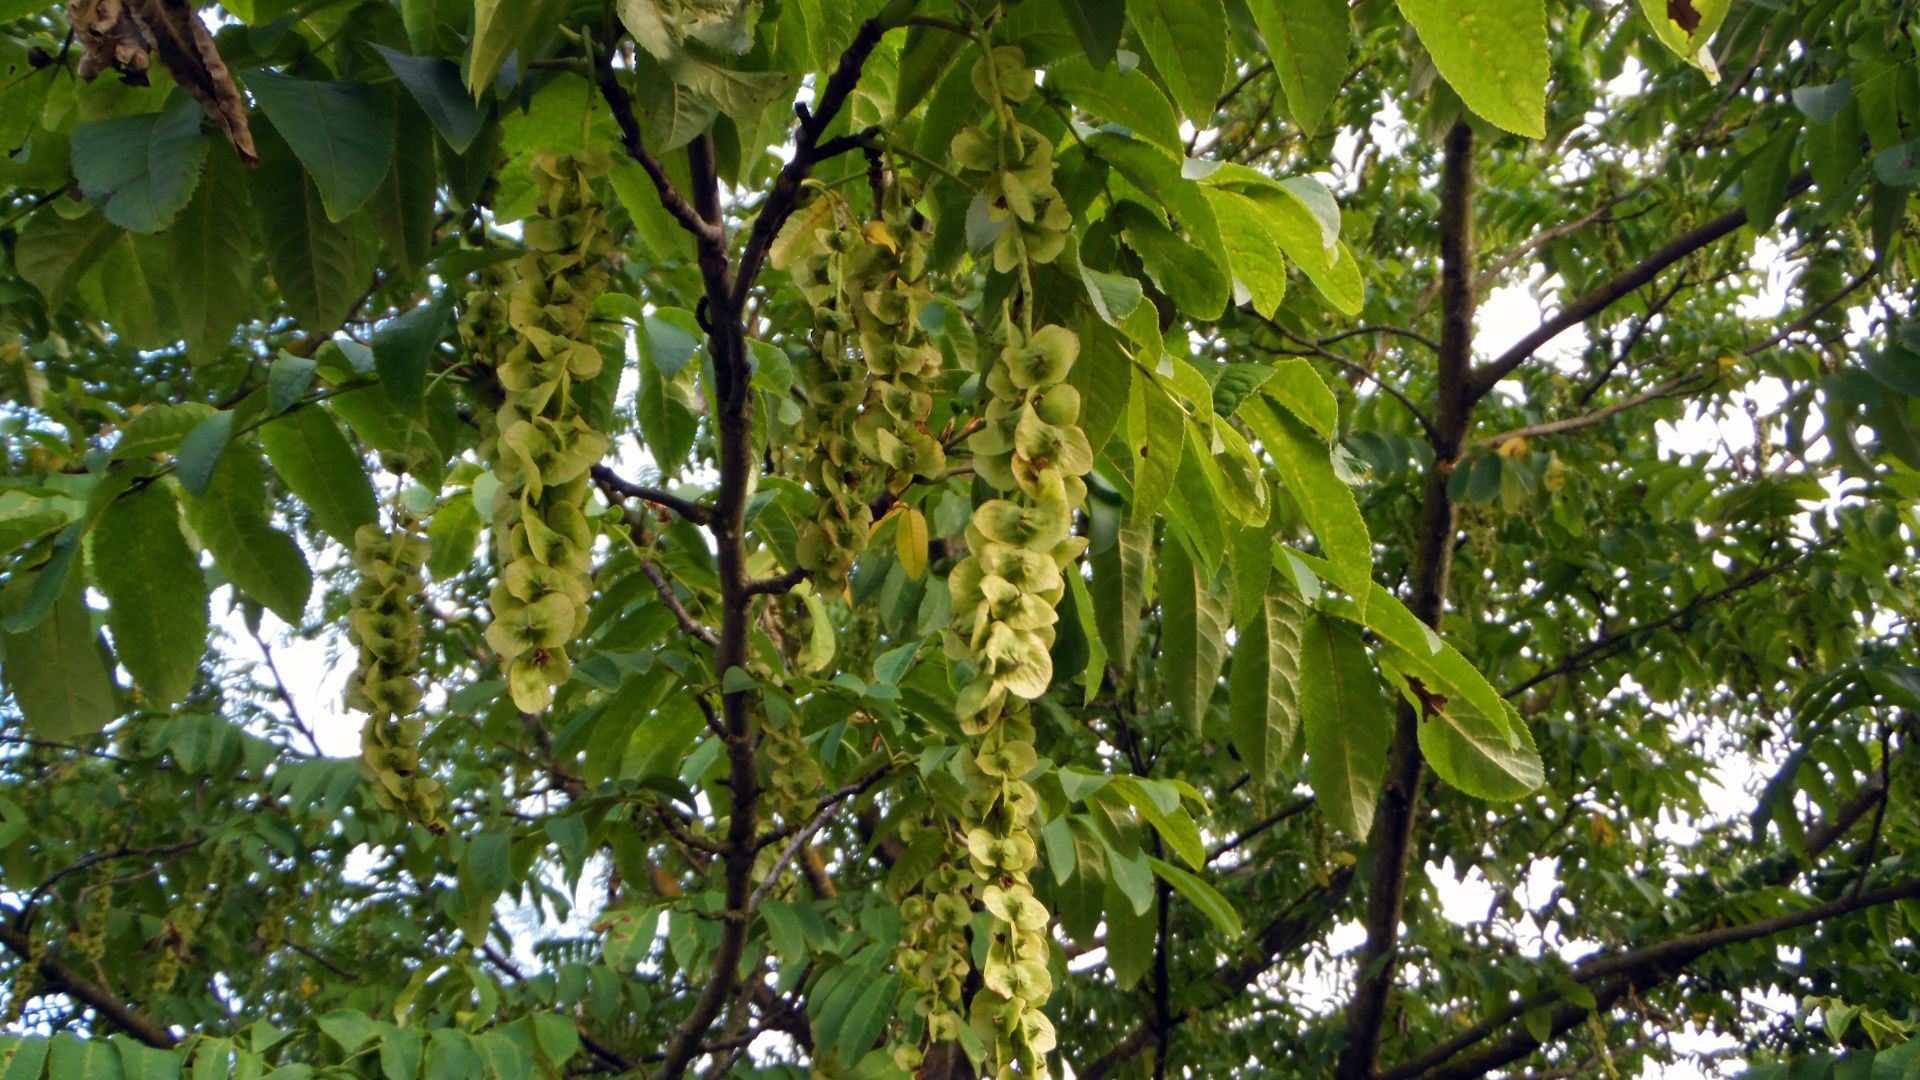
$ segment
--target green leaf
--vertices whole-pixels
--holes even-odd
[[[100,208],[107,220],[133,232],[154,233],[166,228],[187,204],[194,191],[210,142],[200,131],[202,109],[192,98],[178,94],[164,111],[79,124],[70,136],[74,176],[82,192]]]
[[[1249,0],[1248,6],[1266,46],[1267,54],[1286,98],[1288,112],[1305,131],[1317,131],[1347,74],[1350,36],[1348,8],[1344,0]]]
[[[45,1037],[0,1036],[0,1080],[39,1080],[50,1049],[50,1042]]]
[[[1770,232],[1786,200],[1786,192],[1799,157],[1795,153],[1798,143],[1799,125],[1789,123],[1771,137],[1753,157],[1741,174],[1741,203],[1747,214],[1749,227],[1760,235]]]
[[[1328,447],[1289,414],[1274,409],[1262,396],[1245,401],[1239,413],[1266,448],[1282,479],[1336,571],[1332,578],[1365,609],[1372,594],[1372,540],[1350,489],[1335,473]]]
[[[430,1032],[424,1073],[426,1080],[469,1080],[482,1074],[483,1064],[474,1049],[471,1037],[459,1028],[441,1028]]]
[[[1180,237],[1152,214],[1129,202],[1122,202],[1116,208],[1117,218],[1123,222],[1126,245],[1138,255],[1148,275],[1181,311],[1198,320],[1212,320],[1222,313],[1233,293],[1224,265],[1206,250]]]
[[[179,1080],[182,1076],[182,1059],[178,1053],[147,1046],[127,1035],[116,1033],[108,1040],[119,1050],[123,1075],[128,1080]]]
[[[1197,735],[1202,729],[1202,720],[1211,702],[1226,656],[1226,634],[1229,618],[1224,595],[1212,578],[1194,563],[1182,543],[1165,543],[1161,550],[1163,562],[1159,589],[1163,614],[1161,639],[1162,667],[1175,712]]]
[[[1324,439],[1331,440],[1336,433],[1338,418],[1338,401],[1323,378],[1307,359],[1290,357],[1275,360],[1272,365],[1272,376],[1262,387],[1262,391]]]
[[[305,167],[317,188],[329,220],[339,222],[368,201],[386,178],[394,153],[391,106],[387,99],[365,83],[303,80],[255,70],[246,76],[247,86],[274,127]]]
[[[1076,108],[1129,129],[1134,135],[1176,155],[1185,156],[1185,142],[1179,134],[1179,119],[1171,102],[1143,71],[1137,69],[1124,73],[1114,66],[1096,67],[1084,59],[1074,58],[1047,68],[1045,88],[1049,95],[1057,92]]]
[[[1303,272],[1327,301],[1346,314],[1359,314],[1365,289],[1355,260],[1344,244],[1324,242],[1324,224],[1301,192],[1277,186],[1252,192],[1241,188],[1205,187],[1206,199],[1214,206],[1216,215],[1231,223],[1231,227],[1258,230],[1254,235],[1279,248]],[[1240,237],[1235,241],[1242,249],[1256,242],[1252,237]]]
[[[50,310],[58,310],[87,269],[125,234],[96,210],[71,219],[61,216],[54,207],[49,207],[34,214],[28,221],[20,236],[15,252],[15,266],[22,277],[42,294]]]
[[[123,461],[173,452],[182,444],[183,440],[203,422],[218,413],[212,406],[197,402],[186,402],[175,404],[159,404],[144,410],[126,425],[110,454],[112,460]]]
[[[71,1033],[61,1033],[53,1037],[48,1064],[49,1076],[67,1080],[121,1080],[124,1076],[119,1053],[113,1044],[103,1039],[81,1039]]]
[[[555,0],[476,0],[474,7],[474,29],[465,87],[476,100],[499,72],[510,56],[519,51],[524,59],[532,55],[552,32],[560,6]]]
[[[909,116],[934,88],[956,58],[966,50],[960,46],[962,41],[945,29],[919,24],[909,26],[900,50],[897,81],[894,88],[892,116],[897,119]]]
[[[1096,553],[1091,559],[1094,576],[1092,598],[1098,635],[1107,652],[1123,671],[1130,667],[1139,631],[1146,579],[1153,538],[1153,520],[1151,516],[1129,516],[1120,526],[1116,543],[1104,552]]]
[[[7,633],[23,633],[39,625],[50,613],[66,585],[71,565],[80,550],[89,521],[79,520],[70,523],[54,537],[46,559],[35,573],[23,604],[11,612],[1,625]]]
[[[245,442],[228,448],[204,493],[187,502],[187,519],[223,574],[239,588],[294,626],[300,625],[312,588],[312,577],[304,552],[292,537],[271,527],[266,514],[265,467],[259,451]]]
[[[1087,59],[1097,69],[1104,69],[1113,61],[1124,30],[1124,5],[1114,0],[1060,0],[1060,11],[1078,38]]]
[[[1190,121],[1203,128],[1209,126],[1226,79],[1228,28],[1222,0],[1132,0],[1126,7],[1142,47],[1168,88],[1170,96]]]
[[[92,734],[113,720],[116,714],[115,689],[79,580],[68,581],[43,617],[28,628],[0,635],[0,672],[28,728],[46,739],[65,740]],[[34,579],[14,573],[4,589],[5,611],[10,617],[24,608],[33,589]]]
[[[403,152],[396,154],[389,169],[367,206],[390,255],[402,273],[414,276],[426,268],[436,224],[435,205],[438,173],[434,155],[426,152]],[[392,115],[394,145],[401,148],[430,146],[432,139],[426,114],[395,92]]]
[[[482,525],[481,516],[470,498],[458,497],[444,502],[434,513],[426,534],[432,546],[427,568],[436,581],[448,581],[465,572],[472,564]]]
[[[328,413],[319,407],[309,406],[293,411],[259,428],[259,439],[277,473],[310,510],[315,524],[351,551],[358,526],[376,521],[377,509],[375,495],[360,458]]]
[[[581,1043],[578,1028],[573,1020],[561,1014],[548,1012],[539,1012],[532,1015],[531,1020],[536,1044],[547,1063],[557,1069],[563,1067],[579,1052]]]
[[[1129,520],[1149,520],[1158,513],[1172,487],[1183,453],[1187,415],[1158,380],[1137,376],[1133,381],[1127,412],[1127,441],[1131,452],[1134,490],[1127,514]]]
[[[1113,778],[1108,788],[1121,795],[1174,852],[1196,869],[1205,866],[1206,854],[1197,825],[1180,803],[1177,791],[1163,781],[1151,781],[1128,775],[1120,775]]]
[[[1732,0],[1690,0],[1683,4],[1675,4],[1665,0],[1640,0],[1640,7],[1656,37],[1677,55],[1704,72],[1712,83],[1719,82],[1719,71],[1708,46],[1709,41],[1725,20],[1732,5]],[[1698,18],[1697,24],[1689,31],[1672,17],[1674,13],[1688,11]]]
[[[452,290],[443,290],[426,303],[407,312],[388,323],[373,335],[371,343],[376,368],[388,400],[402,413],[418,413],[423,405],[428,374],[433,364],[439,344],[452,328]]]
[[[463,87],[458,65],[442,57],[428,56],[412,56],[375,44],[375,49],[456,153],[465,153],[480,132],[486,118]]]
[[[899,975],[888,975],[866,984],[848,1010],[840,1025],[837,1046],[841,1061],[857,1062],[871,1049],[894,1012],[894,1006],[900,991]]]
[[[306,393],[314,379],[318,364],[314,359],[293,354],[282,350],[270,366],[268,381],[269,416],[278,416],[293,407]]]
[[[511,879],[510,851],[512,839],[504,832],[487,831],[471,838],[459,865],[459,881],[470,902],[484,901],[488,906],[505,890]]]
[[[233,411],[219,411],[201,421],[181,442],[177,458],[176,472],[184,489],[191,495],[203,495],[231,438],[234,420]]]
[[[299,323],[311,334],[324,336],[339,327],[367,287],[371,271],[367,254],[354,233],[329,219],[320,190],[283,141],[269,128],[255,132],[261,161],[251,178],[251,200],[259,216],[268,266],[280,294]]]
[[[1357,634],[1346,625],[1316,613],[1308,619],[1303,633],[1299,700],[1306,741],[1308,775],[1318,806],[1331,823],[1356,841],[1365,839],[1372,823],[1394,730],[1393,712],[1381,690],[1379,678]]]
[[[1303,603],[1271,569],[1271,541],[1263,530],[1247,529],[1236,539],[1235,554],[1237,636],[1229,676],[1229,713],[1231,737],[1257,788],[1282,791],[1292,786],[1284,771],[1301,726]]]
[[[1398,7],[1414,26],[1440,73],[1472,111],[1501,128],[1532,138],[1545,137],[1545,94],[1549,71],[1546,19],[1542,0],[1398,0]]]
[[[243,168],[235,154],[215,153],[204,167],[202,179],[193,197],[165,235],[171,257],[171,296],[179,333],[187,343],[189,357],[197,363],[215,357],[228,347],[236,329],[253,310],[259,275],[255,272],[255,229]]]
[[[1149,862],[1155,872],[1179,894],[1194,904],[1229,938],[1238,938],[1244,934],[1244,928],[1240,918],[1230,902],[1210,884],[1203,879],[1174,864],[1149,856]]]
[[[1424,710],[1419,729],[1419,744],[1427,763],[1444,782],[1469,795],[1486,800],[1514,800],[1534,790],[1545,781],[1542,763],[1524,720],[1504,702],[1500,719],[1494,720],[1467,701],[1449,698],[1441,708]],[[1405,655],[1396,652],[1389,655],[1398,668]]]
[[[417,1029],[409,1027],[387,1027],[380,1033],[379,1054],[382,1072],[386,1080],[414,1080],[419,1074],[424,1052],[423,1038]]]
[[[318,1027],[348,1055],[352,1055],[379,1033],[376,1023],[364,1013],[354,1010],[337,1010],[318,1017],[315,1021]]]
[[[1080,274],[1093,309],[1108,324],[1118,326],[1135,310],[1143,298],[1143,290],[1138,281],[1124,275],[1104,273],[1082,264]]]
[[[1119,888],[1117,877],[1108,879],[1105,891],[1105,902],[1107,931],[1105,941],[1109,962],[1117,986],[1124,990],[1132,987],[1152,966],[1157,938],[1157,922],[1150,902],[1144,911],[1138,911]]]
[[[1209,198],[1220,224],[1234,280],[1236,303],[1243,297],[1257,313],[1274,316],[1285,298],[1287,285],[1287,263],[1282,250],[1267,233],[1267,229],[1258,209],[1250,200],[1209,194]]]
[[[606,934],[603,950],[605,960],[618,971],[630,974],[644,961],[655,944],[661,911],[657,908],[624,908],[607,913],[602,921]]]
[[[181,533],[179,509],[169,488],[154,482],[120,497],[105,510],[93,532],[90,548],[93,581],[109,601],[107,621],[120,662],[155,706],[170,707],[184,700],[192,688],[207,642],[210,620],[207,588],[197,559]]]

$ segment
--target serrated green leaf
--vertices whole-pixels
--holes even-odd
[[[51,310],[59,309],[85,272],[124,235],[123,231],[95,210],[71,219],[61,216],[55,208],[49,207],[34,214],[23,229],[14,254],[15,266],[22,277],[42,294]]]
[[[1414,27],[1440,73],[1472,111],[1501,128],[1532,138],[1545,137],[1545,95],[1549,72],[1547,25],[1542,0],[1398,0],[1398,7]]]
[[[1324,439],[1331,440],[1336,433],[1338,420],[1338,402],[1332,391],[1310,362],[1302,358],[1280,358],[1272,364],[1273,375],[1262,387],[1262,391]]]
[[[452,292],[444,289],[426,303],[403,314],[374,333],[371,343],[376,368],[387,399],[402,413],[417,413],[422,408],[428,375],[433,366],[438,346],[452,328]]]
[[[330,221],[339,222],[370,200],[387,175],[394,155],[393,126],[390,101],[365,83],[297,79],[257,70],[246,74],[247,86],[281,138],[285,140],[313,180]]]
[[[1045,88],[1049,94],[1057,92],[1076,108],[1129,129],[1134,135],[1174,154],[1185,156],[1185,142],[1179,134],[1179,120],[1172,104],[1161,90],[1140,70],[1124,73],[1112,65],[1097,69],[1087,60],[1074,58],[1047,68]]]
[[[392,259],[403,274],[416,275],[426,268],[437,222],[435,212],[438,172],[433,154],[421,152],[405,152],[405,148],[430,146],[432,140],[431,127],[425,113],[396,91],[392,96],[393,144],[403,151],[395,154],[389,169],[366,206]]]
[[[1356,841],[1365,839],[1372,823],[1394,730],[1393,712],[1381,689],[1379,678],[1358,636],[1346,625],[1316,613],[1307,620],[1301,639],[1299,700],[1306,741],[1308,775],[1318,806],[1331,823]]]
[[[1169,94],[1186,117],[1200,127],[1210,126],[1215,104],[1226,83],[1228,30],[1225,10],[1220,0],[1131,0],[1126,9],[1141,46],[1168,87]]]
[[[259,217],[268,266],[280,295],[302,327],[312,334],[324,336],[339,327],[367,287],[371,271],[367,255],[355,233],[328,218],[321,192],[283,140],[267,128],[255,134],[261,162],[250,178],[251,201]]]
[[[115,688],[79,581],[70,581],[34,626],[0,635],[0,672],[28,728],[46,739],[66,740],[94,733],[116,716]],[[36,580],[17,574],[10,577],[4,592],[5,611],[10,617],[25,607]]]
[[[200,132],[201,108],[191,98],[181,94],[163,111],[78,124],[70,137],[74,176],[82,192],[99,207],[108,221],[134,232],[155,233],[169,226],[191,198],[211,141]]]
[[[1174,864],[1149,856],[1149,862],[1155,872],[1177,892],[1192,903],[1229,938],[1238,938],[1244,934],[1244,925],[1230,902],[1208,882],[1194,874]]]
[[[109,601],[107,620],[118,658],[147,697],[158,706],[169,707],[185,699],[192,688],[207,641],[211,621],[207,590],[197,559],[181,533],[179,508],[169,488],[154,482],[120,497],[103,512],[89,542],[93,581]]]
[[[315,1024],[347,1054],[352,1055],[374,1037],[378,1031],[376,1023],[364,1013],[354,1010],[338,1010],[316,1017]]]
[[[1163,545],[1159,595],[1163,612],[1161,640],[1162,667],[1175,712],[1196,734],[1202,730],[1202,720],[1211,702],[1226,656],[1226,632],[1230,618],[1223,590],[1190,558],[1183,544],[1174,542]]]
[[[123,1080],[124,1075],[118,1051],[113,1044],[103,1039],[82,1039],[71,1033],[61,1033],[53,1036],[48,1063],[49,1075],[64,1080]]]
[[[1124,670],[1130,667],[1139,632],[1144,593],[1153,538],[1153,518],[1129,516],[1119,527],[1117,543],[1091,558],[1095,581],[1092,596],[1098,635],[1107,653]]]
[[[414,1028],[389,1026],[382,1031],[379,1044],[379,1055],[382,1073],[386,1080],[414,1080],[419,1074],[424,1054],[424,1046],[421,1034]]]
[[[1229,671],[1229,717],[1232,739],[1258,788],[1283,791],[1291,785],[1283,774],[1301,728],[1301,638],[1305,616],[1304,605],[1270,568],[1270,541],[1263,530],[1249,529],[1237,538],[1235,552],[1237,638]]]
[[[177,456],[176,472],[184,489],[192,496],[204,494],[231,438],[234,422],[234,412],[224,409],[208,416],[195,426],[181,442]]]
[[[375,495],[360,458],[330,415],[318,406],[299,408],[259,428],[259,439],[277,473],[309,509],[317,526],[351,550],[358,526],[375,522],[378,513]]]
[[[170,246],[173,308],[191,360],[198,362],[217,356],[229,345],[236,329],[252,311],[257,283],[254,223],[242,165],[233,153],[214,153],[204,167],[200,183],[191,200],[162,239]]]
[[[413,56],[376,44],[375,48],[447,142],[456,153],[465,153],[478,135],[485,122],[485,116],[464,89],[457,64],[439,56]]]
[[[285,412],[301,399],[312,384],[318,367],[317,361],[282,350],[270,366],[268,382],[269,416],[277,416]]]
[[[1266,52],[1285,95],[1289,115],[1307,132],[1317,131],[1348,71],[1349,37],[1349,13],[1345,0],[1249,0],[1248,7],[1266,45]]]
[[[40,1080],[50,1047],[49,1039],[39,1037],[25,1037],[5,1035],[0,1037],[0,1080]]]
[[[1274,409],[1264,398],[1256,397],[1244,403],[1239,413],[1266,448],[1282,479],[1336,571],[1332,579],[1365,607],[1371,599],[1372,541],[1351,491],[1336,475],[1328,448],[1292,415]]]
[[[312,588],[312,577],[304,552],[292,537],[271,527],[266,514],[265,466],[258,449],[243,443],[231,447],[213,472],[205,492],[187,502],[187,514],[194,531],[227,578],[291,625],[299,626]]]
[[[110,454],[112,460],[121,461],[174,452],[197,426],[218,412],[213,406],[195,402],[160,404],[145,409],[125,425]]]

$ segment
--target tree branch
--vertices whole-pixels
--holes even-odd
[[[597,84],[620,131],[622,144],[628,155],[640,164],[656,188],[661,204],[687,232],[703,245],[717,244],[724,247],[724,231],[717,222],[705,219],[675,187],[662,164],[647,147],[631,98],[613,65],[613,50],[609,48],[594,49]]]
[[[1427,473],[1413,580],[1413,613],[1431,628],[1438,629],[1445,610],[1456,514],[1448,490],[1448,479],[1471,420],[1474,402],[1470,387],[1474,307],[1474,229],[1475,139],[1471,127],[1458,122],[1447,135],[1442,198],[1442,322],[1433,442],[1435,458]],[[1366,914],[1367,938],[1360,955],[1354,991],[1346,1012],[1346,1043],[1335,1067],[1336,1080],[1368,1080],[1375,1068],[1392,985],[1424,764],[1419,744],[1419,714],[1403,700],[1396,711],[1396,730],[1374,826]]]
[[[43,955],[38,962],[39,975],[51,989],[66,994],[92,1008],[99,1016],[149,1046],[164,1050],[174,1048],[180,1041],[167,1028],[115,994],[112,990],[68,968],[53,957]],[[10,925],[0,925],[0,944],[26,961],[32,959],[31,943],[27,934]]]
[[[1569,978],[1579,985],[1602,984],[1593,991],[1596,1009],[1566,1002],[1553,1011],[1550,1036],[1556,1036],[1585,1021],[1589,1012],[1604,1011],[1623,996],[1672,979],[1691,963],[1717,948],[1761,939],[1890,903],[1920,897],[1920,879],[1913,880],[1760,920],[1697,932],[1626,952],[1590,959],[1574,967]],[[1511,1004],[1494,1018],[1482,1022],[1416,1058],[1380,1074],[1379,1080],[1469,1080],[1529,1055],[1549,1041],[1540,1039],[1524,1028],[1466,1060],[1447,1064],[1467,1049],[1487,1039],[1525,1012],[1560,1000],[1558,994]]]
[[[1719,590],[1699,596],[1657,620],[1641,623],[1602,635],[1553,668],[1541,671],[1504,691],[1503,696],[1512,698],[1549,679],[1577,672],[1604,657],[1600,654],[1621,648],[1640,635],[1673,625],[1702,608],[1752,587],[1789,568],[1808,555],[1832,545],[1835,541],[1829,540],[1796,552],[1788,558],[1755,569]]]
[[[1680,236],[1635,265],[1548,318],[1509,349],[1473,373],[1469,393],[1477,400],[1562,332],[1587,321],[1647,283],[1674,263],[1747,225],[1747,213],[1743,207],[1728,212]],[[1789,179],[1785,196],[1790,200],[1809,189],[1812,182],[1810,173],[1804,170]]]
[[[1511,439],[1540,437],[1571,432],[1598,424],[1617,414],[1654,401],[1682,397],[1711,385],[1714,380],[1698,372],[1681,376],[1645,392],[1581,415],[1510,430],[1476,441],[1477,446],[1497,446]]]
[[[672,614],[683,631],[711,648],[718,648],[718,639],[711,629],[691,616],[674,591],[672,585],[658,565],[649,560],[641,559],[640,570],[653,584],[663,603]]]
[[[634,498],[665,508],[696,524],[706,525],[711,517],[709,507],[681,498],[659,489],[634,483],[621,478],[605,465],[596,464],[591,467],[590,474],[595,484],[611,502]]]

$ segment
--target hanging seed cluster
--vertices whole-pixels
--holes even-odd
[[[587,325],[593,301],[610,281],[602,263],[613,247],[595,182],[611,170],[605,152],[571,154],[543,151],[534,158],[533,173],[539,192],[538,213],[525,224],[523,238],[530,252],[518,259],[505,311],[512,343],[494,355],[503,400],[493,419],[497,435],[489,449],[500,485],[491,514],[504,569],[488,600],[494,616],[485,636],[501,660],[515,706],[528,713],[543,711],[572,672],[566,646],[586,618],[593,531],[584,511],[590,492],[589,470],[605,453],[609,440],[585,420],[575,390],[599,373],[604,362]],[[495,326],[484,318],[499,311],[484,300],[474,329]]]
[[[950,851],[930,871],[905,884],[913,894],[897,896],[902,920],[901,938],[894,959],[904,985],[914,996],[914,1012],[925,1021],[925,1038],[934,1044],[958,1041],[965,1021],[961,1011],[964,982],[970,968],[968,930],[973,913],[970,901],[974,874]],[[918,1045],[902,1043],[893,1050],[894,1061],[902,1069],[912,1071],[920,1065],[925,1055]],[[902,829],[902,839],[911,842],[915,830]]]
[[[1018,46],[998,46],[976,61],[971,73],[974,90],[993,105],[997,123],[992,131],[976,125],[963,129],[949,144],[953,160],[970,179],[981,178],[979,187],[989,221],[1002,227],[991,248],[994,270],[1010,272],[1029,262],[1044,264],[1055,260],[1064,248],[1072,216],[1054,183],[1053,143],[1035,129],[1020,122],[1013,110],[1033,95],[1038,81]]]
[[[419,609],[429,545],[403,516],[400,528],[390,534],[369,523],[356,530],[353,558],[361,579],[350,595],[348,634],[359,650],[358,666],[348,684],[346,705],[369,714],[362,731],[362,762],[381,804],[439,831],[440,783],[420,770],[419,744],[424,732],[424,718],[417,714],[423,691],[416,673],[423,635]]]
[[[855,230],[845,203],[829,192],[819,197],[834,199],[834,227],[819,230],[817,247],[792,267],[793,278],[814,312],[813,348],[808,370],[808,401],[799,434],[814,445],[806,469],[814,490],[822,496],[821,515],[805,527],[799,542],[799,560],[826,589],[842,587],[873,526],[869,503],[883,486],[900,486],[915,476],[934,477],[945,468],[944,448],[927,428],[942,357],[919,317],[933,297],[926,280],[927,235],[910,224],[911,205],[898,182],[887,189],[879,218]]]
[[[968,439],[976,476],[1003,494],[976,507],[966,532],[969,553],[948,576],[954,618],[944,638],[948,654],[974,671],[957,698],[956,711],[963,730],[979,738],[967,767],[972,778],[961,821],[974,894],[991,917],[987,953],[969,1019],[998,1076],[1043,1075],[1056,1033],[1042,1009],[1052,990],[1047,935],[1051,915],[1034,894],[1029,877],[1038,859],[1033,820],[1039,797],[1024,779],[1037,762],[1027,702],[1044,694],[1052,678],[1050,651],[1066,578],[1088,541],[1072,535],[1073,511],[1084,501],[1093,452],[1078,422],[1081,396],[1065,381],[1080,351],[1078,338],[1062,325],[1031,326],[1031,265],[1058,257],[1071,221],[1053,181],[1051,144],[1019,121],[1013,108],[1031,95],[1036,81],[1018,48],[989,49],[973,68],[974,85],[994,105],[995,131],[965,130],[953,142],[954,157],[965,169],[986,174],[981,189],[989,218],[1005,224],[992,249],[995,270],[1020,272],[1019,318],[1003,315],[1002,346],[983,374],[989,396],[982,427]]]

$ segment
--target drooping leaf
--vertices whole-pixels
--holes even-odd
[[[1348,9],[1343,0],[1249,0],[1248,6],[1266,46],[1267,54],[1285,94],[1289,114],[1307,131],[1317,131],[1347,73],[1350,31]]]
[[[1542,0],[1398,0],[1399,9],[1414,26],[1440,73],[1471,110],[1500,128],[1533,138],[1544,137],[1546,88],[1549,74],[1547,27]]]
[[[364,83],[306,80],[256,70],[247,75],[248,87],[282,139],[289,145],[317,187],[328,221],[339,222],[367,202],[382,184],[395,154],[390,101]]]
[[[1204,128],[1213,117],[1215,101],[1224,88],[1227,72],[1227,20],[1221,0],[1131,0],[1126,9],[1141,45],[1168,88],[1170,96],[1189,120]]]
[[[1202,720],[1212,700],[1226,656],[1226,635],[1229,619],[1225,590],[1187,554],[1184,545],[1176,542],[1163,545],[1159,593],[1163,612],[1161,641],[1162,663],[1175,713],[1196,733],[1202,729]]]
[[[107,622],[118,658],[132,676],[137,688],[159,707],[171,707],[186,698],[195,680],[210,626],[208,594],[197,559],[181,533],[179,507],[165,484],[152,482],[115,500],[100,517],[90,541],[92,580],[109,601]]]
[[[200,131],[201,110],[189,97],[181,96],[162,112],[88,122],[75,128],[71,141],[74,175],[83,193],[98,206],[108,221],[134,232],[153,233],[168,227],[192,197],[210,142]]]
[[[316,406],[293,411],[259,428],[259,439],[277,473],[310,510],[317,525],[341,544],[352,549],[354,533],[360,525],[373,523],[377,515],[376,499],[360,458],[329,414]]]
[[[77,579],[71,580],[43,618],[26,630],[0,634],[0,672],[29,729],[47,739],[66,740],[89,735],[113,720],[117,712],[112,678],[102,656],[103,648]],[[12,574],[1,597],[6,615],[15,615],[27,602],[35,579]]]
[[[191,359],[197,362],[215,357],[228,346],[238,325],[252,312],[257,286],[254,220],[241,165],[233,156],[223,153],[213,155],[206,165],[194,196],[162,239],[170,246],[173,308]]]
[[[1171,885],[1177,893],[1191,902],[1219,929],[1230,938],[1238,938],[1244,934],[1244,928],[1240,918],[1230,902],[1216,889],[1201,877],[1165,860],[1149,857],[1149,861],[1156,874]]]
[[[1319,808],[1337,828],[1356,840],[1363,840],[1370,830],[1394,730],[1393,715],[1363,644],[1349,626],[1317,613],[1309,618],[1301,637],[1300,709],[1306,740],[1308,774]]]
[[[66,218],[50,206],[34,214],[23,229],[15,253],[15,264],[20,274],[42,294],[50,309],[58,309],[85,272],[123,235],[123,231],[95,210],[74,218]]]
[[[375,44],[375,48],[447,142],[456,153],[465,153],[478,135],[485,122],[485,116],[464,89],[457,64],[440,57],[412,56]]]
[[[1229,671],[1229,719],[1232,739],[1258,788],[1284,791],[1289,785],[1283,777],[1301,726],[1302,636],[1306,609],[1299,598],[1270,568],[1271,541],[1262,530],[1252,529],[1242,531],[1235,546],[1236,639]]]
[[[258,450],[245,443],[236,443],[222,457],[204,493],[187,501],[187,517],[194,531],[228,579],[292,625],[299,626],[312,588],[312,577],[304,552],[292,537],[272,527],[266,515],[265,465]]]
[[[252,202],[259,217],[268,266],[279,292],[298,321],[310,334],[325,335],[340,326],[368,286],[372,268],[355,232],[330,220],[319,189],[278,135],[264,129],[259,137],[260,163],[250,180]]]

